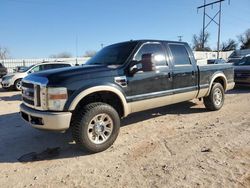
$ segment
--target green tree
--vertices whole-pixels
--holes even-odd
[[[234,39],[228,39],[228,41],[222,43],[222,47],[221,50],[223,51],[227,51],[236,50],[238,44],[237,43]]]
[[[7,48],[5,47],[1,47],[0,45],[0,59],[4,59],[9,58],[9,52]]]
[[[198,51],[211,51],[211,49],[208,45],[208,40],[210,36],[211,35],[207,32],[204,33],[204,48],[203,45],[203,32],[201,31],[198,35],[194,34],[193,37],[193,50]]]
[[[55,54],[50,56],[50,58],[70,58],[73,56],[68,52],[60,52],[62,53]]]
[[[97,52],[93,50],[89,50],[85,52],[84,57],[93,57]]]
[[[250,28],[248,29],[242,34],[238,36],[239,41],[241,44],[240,50],[241,49],[250,49]]]

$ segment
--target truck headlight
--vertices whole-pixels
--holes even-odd
[[[56,88],[56,87],[54,88],[47,88],[47,93],[48,105],[48,109],[51,110],[58,111],[62,111],[66,102],[68,97],[67,88],[61,87]]]

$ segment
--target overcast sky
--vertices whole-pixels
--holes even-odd
[[[8,48],[12,58],[39,58],[45,57],[62,52],[70,52],[74,57],[76,54],[76,39],[78,42],[78,56],[82,55],[88,50],[100,50],[102,44],[107,45],[118,42],[134,39],[150,39],[173,40],[178,40],[177,36],[181,35],[186,42],[191,43],[193,34],[199,33],[202,27],[202,9],[197,13],[197,6],[203,4],[203,0],[0,0],[0,45]],[[237,39],[237,35],[243,33],[246,29],[250,28],[250,0],[232,0],[229,6],[227,0],[222,5],[222,42],[230,38]],[[209,43],[212,48],[216,49],[217,33],[217,28],[215,24],[211,24],[208,28],[208,31],[211,35]],[[217,12],[218,6],[214,5],[213,10],[211,6],[207,10],[211,17]],[[216,0],[207,0],[207,2],[212,2]]]

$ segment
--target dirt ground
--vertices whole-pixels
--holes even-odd
[[[230,92],[226,95],[225,105],[220,111],[214,112],[207,111],[202,103],[197,100],[169,106],[135,114],[122,121],[122,126],[118,138],[113,146],[104,152],[95,154],[79,151],[72,141],[70,131],[65,134],[39,131],[32,128],[19,118],[20,92],[6,92],[0,89],[0,187],[7,187],[125,187],[241,187],[250,187],[250,89],[237,89]],[[22,163],[16,160],[23,155],[32,152],[40,153],[49,148],[60,147],[59,154],[53,158],[42,158],[38,161]]]

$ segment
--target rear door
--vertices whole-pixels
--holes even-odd
[[[194,61],[191,61],[194,59],[191,53],[184,43],[168,43],[168,47],[170,51],[171,60],[173,65],[173,93],[180,98],[175,102],[188,100],[195,98],[197,96],[198,92],[198,72],[197,67]]]

